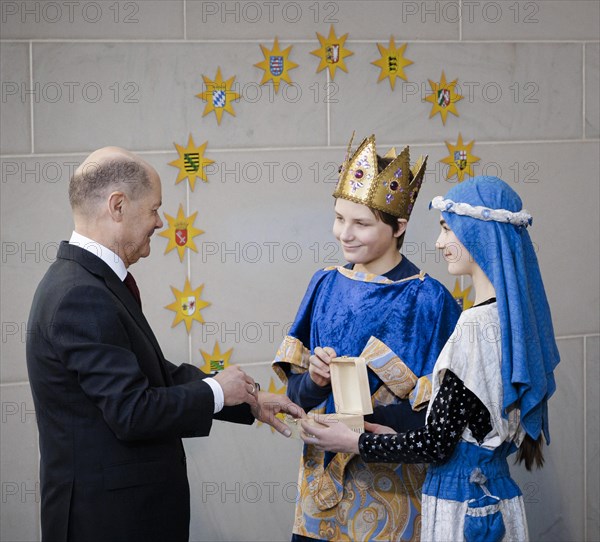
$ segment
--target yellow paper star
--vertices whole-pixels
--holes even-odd
[[[207,141],[197,148],[190,133],[187,148],[174,143],[174,144],[179,155],[178,159],[169,163],[169,165],[179,168],[178,176],[175,183],[177,184],[187,177],[192,191],[194,190],[196,178],[199,178],[205,182],[208,182],[204,169],[208,165],[214,163],[212,159],[205,158],[203,154],[206,149]]]
[[[278,39],[276,36],[272,51],[260,44],[265,59],[259,63],[254,65],[264,71],[263,77],[260,84],[263,85],[272,79],[275,92],[278,92],[280,81],[284,81],[291,85],[291,80],[288,71],[299,66],[288,59],[292,47],[291,45],[286,49],[282,51],[279,47]]]
[[[472,165],[481,159],[470,152],[475,142],[474,140],[468,144],[464,144],[461,133],[459,133],[456,146],[445,141],[450,155],[439,161],[450,166],[445,179],[449,179],[455,175],[457,175],[459,183],[463,181],[465,175],[472,177],[474,174]]]
[[[463,311],[470,308],[475,304],[468,297],[473,286],[468,287],[464,290],[461,289],[459,279],[456,279],[455,286],[452,295],[462,309]]]
[[[184,289],[180,291],[171,285],[172,292],[175,298],[174,302],[164,308],[176,312],[172,326],[174,327],[184,320],[189,335],[193,319],[204,324],[204,320],[200,312],[204,308],[210,305],[210,303],[200,299],[204,284],[200,285],[197,289],[193,290],[190,285],[189,279],[186,278]]]
[[[342,71],[348,72],[345,65],[345,57],[353,55],[354,53],[343,47],[348,35],[348,33],[338,38],[335,33],[333,25],[331,25],[329,35],[327,39],[318,33],[317,34],[321,47],[310,53],[321,58],[321,61],[317,69],[317,73],[321,71],[327,67],[332,80],[334,79],[336,70],[339,67]]]
[[[280,387],[278,387],[273,377],[271,376],[267,392],[268,391],[276,394],[285,395],[286,390],[286,386],[285,384]],[[280,413],[275,416],[283,421],[285,414]],[[274,433],[277,431],[270,425],[271,432]],[[263,422],[257,422],[257,427],[263,424]]]
[[[164,215],[168,222],[168,227],[157,235],[167,238],[169,241],[165,251],[165,255],[175,248],[176,248],[181,261],[183,261],[184,253],[186,248],[198,252],[193,237],[205,232],[196,228],[193,224],[198,212],[196,212],[188,217],[185,217],[182,205],[180,205],[178,211],[176,219],[165,212]]]
[[[430,101],[433,105],[429,118],[432,118],[436,113],[440,113],[444,126],[449,112],[459,117],[455,104],[464,97],[455,92],[455,88],[458,78],[447,84],[444,72],[442,72],[440,83],[436,83],[431,80],[429,82],[433,93],[426,97],[425,101]]]
[[[195,95],[199,98],[207,102],[203,114],[205,116],[214,110],[219,126],[224,111],[229,112],[232,116],[236,116],[232,106],[233,101],[239,99],[240,95],[232,90],[233,83],[235,76],[232,77],[225,82],[222,77],[220,67],[218,67],[214,81],[203,75],[203,78],[206,89],[203,93]]]
[[[221,353],[219,343],[215,341],[215,345],[212,354],[210,354],[200,349],[203,358],[206,363],[200,369],[205,372],[208,373],[218,372],[224,370],[229,364],[229,360],[231,356],[233,349],[230,349],[224,353]]]
[[[396,77],[407,80],[404,71],[405,67],[413,63],[413,61],[406,59],[403,55],[407,45],[406,43],[398,48],[396,48],[393,36],[391,36],[388,49],[382,44],[376,44],[382,57],[377,60],[370,63],[381,68],[378,83],[388,76],[392,90],[394,90]]]

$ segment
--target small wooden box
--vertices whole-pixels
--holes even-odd
[[[334,358],[330,364],[330,369],[333,395],[336,412],[335,417],[344,423],[354,431],[358,433],[364,432],[364,415],[373,413],[366,363],[365,359],[361,357],[344,357]]]
[[[364,415],[373,413],[366,363],[365,359],[361,357],[344,357],[335,357],[331,362],[330,367],[331,381],[336,411],[338,414],[351,415]]]
[[[332,358],[330,364],[331,383],[336,413],[309,415],[309,423],[317,423],[314,418],[325,420],[329,422],[337,420],[345,424],[355,432],[360,433],[364,432],[364,415],[373,413],[366,363],[365,359],[361,357],[343,357]],[[292,432],[292,437],[299,438],[301,429],[299,421],[287,415],[284,420]]]

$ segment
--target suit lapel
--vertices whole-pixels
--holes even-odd
[[[68,244],[64,240],[60,245],[57,257],[60,258],[73,260],[85,268],[91,273],[102,278],[107,286],[126,308],[130,315],[146,336],[152,345],[157,354],[161,373],[167,385],[172,385],[172,379],[166,370],[162,361],[164,357],[157,340],[146,319],[140,307],[127,287],[104,261],[90,252],[77,246]]]
[[[127,287],[113,272],[111,276],[104,277],[108,288],[116,295],[125,306],[132,317],[150,341],[153,347],[157,353],[160,360],[164,359],[164,357],[157,340],[140,307]],[[165,382],[170,383],[170,379],[168,379],[162,361],[160,367]]]

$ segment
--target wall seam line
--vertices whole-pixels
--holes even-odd
[[[33,98],[30,102],[30,132],[31,130],[30,138],[30,142],[31,154],[35,154],[34,137],[34,113]],[[33,41],[29,41],[29,53],[30,89],[33,89]]]
[[[272,37],[236,39],[194,39],[172,38],[159,39],[141,38],[137,39],[133,38],[75,38],[71,39],[59,38],[8,38],[0,39],[0,43],[7,43],[11,42],[24,43],[32,42],[37,43],[94,43],[101,44],[105,43],[172,44],[243,44],[247,43],[258,44],[272,41]],[[402,42],[414,45],[421,44],[449,45],[456,44],[472,44],[483,45],[511,44],[554,45],[600,43],[600,40],[589,39],[571,40],[567,39],[563,40],[464,40],[453,39],[437,40],[427,40],[411,39]],[[314,39],[290,39],[281,39],[279,43],[292,44],[316,44]],[[381,42],[381,38],[375,39],[351,39],[348,43],[357,44],[376,44]]]
[[[528,144],[536,145],[559,144],[579,144],[596,143],[600,142],[600,138],[587,139],[539,140],[479,141],[476,143],[481,146],[515,145]],[[218,153],[241,153],[303,151],[316,151],[323,150],[323,146],[302,146],[276,147],[266,146],[268,147],[220,148],[211,149],[211,152]],[[23,153],[13,154],[8,153],[4,154],[0,153],[0,158],[6,159],[30,158],[33,156],[37,158],[47,158],[84,156],[90,153],[89,149],[80,151],[58,152]],[[172,149],[149,150],[129,149],[137,154],[147,156],[172,153]],[[438,148],[445,148],[444,142],[412,142],[411,147]],[[345,145],[329,145],[329,150],[346,150]],[[393,146],[398,143],[382,141],[379,146]]]
[[[463,11],[463,0],[459,0],[459,19],[458,23],[459,27],[459,42],[462,42],[463,32],[463,20],[462,15]]]
[[[586,131],[586,88],[585,84],[586,78],[586,47],[585,42],[582,46],[582,139],[586,140],[585,139]]]
[[[183,0],[183,21],[184,27],[183,38],[186,42],[187,40],[187,0]]]
[[[193,333],[193,328],[188,335],[188,362],[193,365],[193,349],[192,345]],[[188,181],[186,184],[186,217],[190,216],[190,184]],[[190,250],[187,250],[185,256],[187,259],[187,275],[191,284],[192,276],[192,270],[191,261]],[[198,180],[196,177],[196,183]],[[195,326],[191,326],[192,328]]]
[[[555,340],[559,340],[576,339],[600,336],[600,333],[585,333],[583,334],[576,334],[559,336],[555,336]]]

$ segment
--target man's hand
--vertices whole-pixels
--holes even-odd
[[[309,373],[310,377],[314,383],[321,387],[324,387],[331,384],[330,370],[329,365],[331,360],[337,356],[337,355],[334,349],[330,347],[316,347],[313,355],[310,356],[309,361]]]
[[[285,423],[275,416],[280,413],[286,413],[296,418],[301,418],[306,415],[303,409],[288,399],[286,396],[269,392],[259,391],[257,395],[258,402],[256,406],[252,406],[251,410],[256,419],[262,422],[270,425],[280,433],[287,437],[291,436],[291,431]]]
[[[257,388],[253,379],[237,366],[232,365],[217,374],[214,378],[222,387],[224,395],[224,406],[234,406],[243,403],[247,403],[252,407],[257,407]]]

